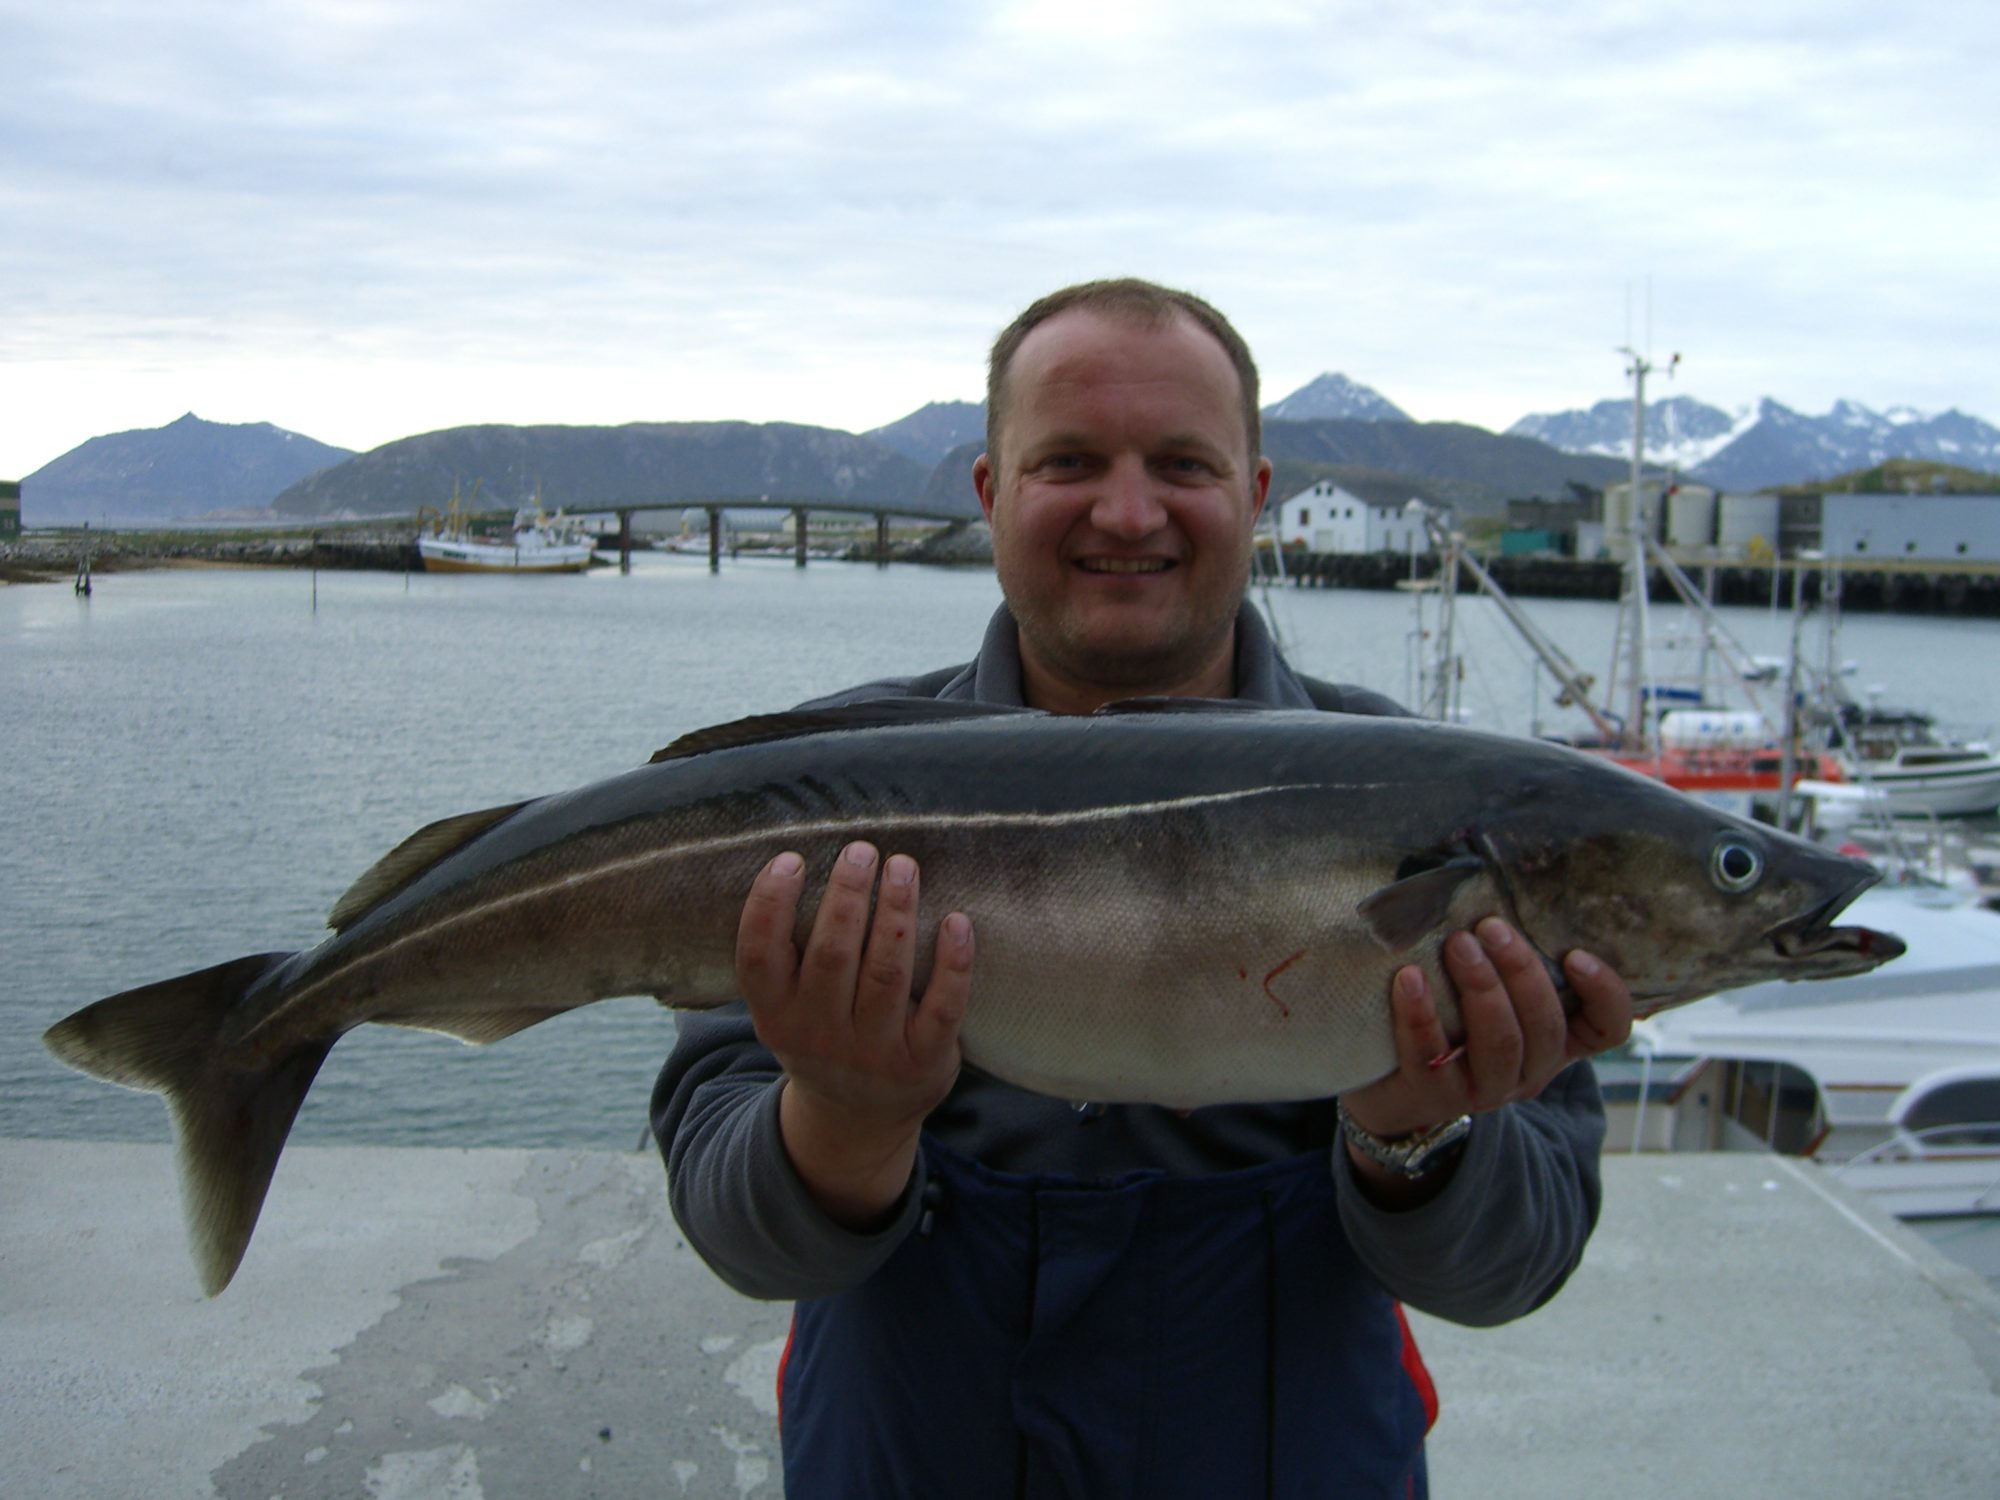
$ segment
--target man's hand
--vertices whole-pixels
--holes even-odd
[[[919,887],[917,864],[906,855],[892,855],[884,866],[872,923],[868,912],[879,858],[874,847],[857,841],[837,859],[802,954],[794,939],[798,903],[806,882],[803,861],[796,853],[781,854],[756,876],[739,925],[735,972],[757,1033],[786,1072],[779,1122],[787,1152],[809,1191],[834,1220],[856,1229],[872,1227],[893,1207],[909,1180],[923,1120],[948,1094],[959,1068],[958,1032],[970,990],[973,935],[963,913],[947,915],[938,932],[932,977],[921,999],[912,999]]]
[[[1465,1035],[1456,1054],[1443,1030],[1423,970],[1411,965],[1398,971],[1391,986],[1399,1066],[1393,1074],[1343,1096],[1349,1116],[1369,1132],[1389,1139],[1537,1096],[1564,1067],[1623,1043],[1630,1031],[1633,1006],[1623,981],[1599,960],[1579,950],[1566,955],[1563,969],[1579,1005],[1568,1016],[1540,956],[1504,922],[1489,917],[1472,933],[1456,933],[1445,943],[1444,964],[1458,997]],[[1418,1201],[1429,1179],[1402,1183],[1350,1148],[1349,1154],[1366,1182],[1401,1202]]]

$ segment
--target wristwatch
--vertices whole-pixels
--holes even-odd
[[[1471,1131],[1471,1116],[1467,1115],[1406,1135],[1390,1139],[1377,1136],[1360,1125],[1349,1115],[1344,1102],[1339,1102],[1336,1109],[1342,1136],[1372,1162],[1407,1177],[1416,1178],[1438,1165],[1447,1150],[1463,1140]]]

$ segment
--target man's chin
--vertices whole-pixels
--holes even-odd
[[[1065,630],[1048,655],[1059,669],[1074,680],[1117,689],[1132,697],[1177,691],[1203,673],[1227,647],[1227,632],[1196,641],[1183,633],[1163,639],[1156,623],[1095,621],[1086,627]]]

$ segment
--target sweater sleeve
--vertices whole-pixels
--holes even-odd
[[[1333,1152],[1342,1226],[1361,1260],[1394,1297],[1431,1315],[1466,1325],[1492,1326],[1526,1314],[1554,1296],[1580,1261],[1602,1203],[1599,1155],[1606,1128],[1601,1096],[1590,1064],[1577,1063],[1556,1077],[1538,1098],[1477,1117],[1451,1182],[1430,1202],[1405,1211],[1384,1210],[1367,1201],[1337,1140]]]
[[[919,1213],[924,1170],[921,1156],[889,1223],[876,1233],[855,1233],[836,1223],[819,1208],[794,1170],[779,1133],[778,1102],[782,1074],[775,1058],[758,1042],[745,1007],[739,1002],[714,1011],[677,1014],[678,1041],[655,1087],[651,1108],[654,1133],[667,1165],[670,1206],[690,1244],[727,1284],[748,1296],[775,1300],[823,1297],[857,1286],[883,1264],[912,1229]]]

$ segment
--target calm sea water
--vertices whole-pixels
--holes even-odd
[[[743,560],[711,578],[701,561],[640,556],[632,574],[539,579],[321,574],[281,571],[161,571],[103,576],[88,602],[59,586],[0,587],[0,733],[8,750],[0,836],[0,1135],[166,1139],[160,1101],[85,1079],[52,1062],[37,1040],[45,1026],[95,997],[247,953],[310,945],[338,893],[392,844],[434,818],[567,787],[630,767],[685,730],[790,703],[853,681],[965,659],[999,596],[990,572]],[[485,1049],[417,1032],[365,1027],[334,1051],[302,1113],[294,1139],[395,1144],[632,1146],[642,1135],[651,1082],[673,1039],[671,1018],[642,998],[592,1006]],[[1968,728],[1995,720],[2000,622],[1857,616],[1846,621],[1840,652],[1860,664],[1856,678]],[[1271,608],[1299,666],[1409,698],[1414,606],[1400,594],[1279,592]],[[1522,732],[1549,690],[1488,604],[1461,604],[1469,717],[1489,727]],[[1530,600],[1537,623],[1588,668],[1602,671],[1611,648],[1612,605]],[[1782,653],[1791,622],[1764,610],[1733,610],[1727,621],[1751,651]]]

